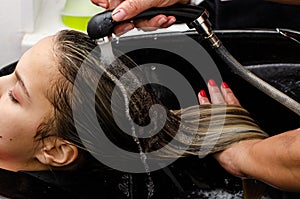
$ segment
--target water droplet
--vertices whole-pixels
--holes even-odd
[[[151,70],[153,71],[156,70],[156,66],[151,66]]]
[[[116,36],[116,44],[119,44],[120,40],[120,37]]]

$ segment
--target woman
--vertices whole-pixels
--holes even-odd
[[[100,53],[95,42],[91,40],[84,34],[73,31],[62,31],[56,35],[43,39],[22,56],[14,72],[7,76],[1,77],[1,121],[2,129],[1,137],[2,145],[0,167],[9,170],[46,170],[50,168],[61,169],[80,167],[81,154],[85,154],[85,140],[80,139],[76,127],[80,129],[88,129],[88,127],[80,127],[80,121],[74,121],[74,114],[88,103],[87,91],[98,78],[97,74],[103,73],[99,81],[95,95],[96,105],[89,105],[90,110],[95,108],[97,112],[97,119],[113,140],[127,149],[136,151],[136,145],[130,135],[122,135],[116,124],[111,122],[118,116],[114,115],[109,105],[123,106],[124,102],[124,91],[132,89],[128,82],[139,83],[139,78],[133,74],[128,74],[129,81],[122,85],[118,84],[119,90],[116,95],[116,100],[112,101],[110,97],[118,79],[131,67],[135,67],[133,62],[124,55],[105,68],[105,64],[99,60]],[[179,119],[180,114],[196,119],[197,124],[206,118],[198,118],[183,111],[167,111],[167,117],[166,124],[161,132],[151,138],[141,139],[142,150],[146,152],[155,150],[168,144],[168,139],[176,134],[180,123]],[[159,103],[151,89],[143,85],[138,91],[133,93],[130,99],[130,115],[135,123],[142,126],[150,122],[148,111],[152,105]],[[238,106],[228,107],[220,105],[219,110],[223,115],[227,111],[233,114],[232,120],[247,121],[244,125],[235,125],[240,127],[241,137],[224,138],[228,146],[237,140],[267,137],[248,117],[248,113]],[[175,147],[159,155],[175,158],[192,154],[199,155],[199,147],[201,147],[201,134],[205,134],[208,128],[204,124],[198,132],[198,143],[186,143],[182,140],[178,140],[183,146],[189,145],[184,153]],[[239,105],[230,90],[224,82],[223,89],[227,100],[232,104]],[[212,79],[209,85],[212,95],[219,99],[219,91]],[[210,112],[210,105],[200,110],[204,113],[213,118],[214,114]],[[222,146],[217,143],[213,150],[206,153],[213,153],[227,146]],[[124,140],[120,141],[120,137],[128,140],[128,144],[124,144]],[[80,73],[85,75],[86,79],[80,79]],[[239,118],[239,114],[244,114],[246,119]],[[120,117],[127,117],[126,113],[120,113]],[[88,130],[84,133],[96,135]],[[199,110],[196,105],[190,109]],[[84,114],[90,111],[84,108]],[[206,124],[213,124],[212,119]],[[100,151],[89,151],[94,154]],[[181,123],[187,125],[186,120]],[[249,133],[250,126],[253,132]],[[228,136],[232,135],[228,130]]]

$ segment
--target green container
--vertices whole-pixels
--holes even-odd
[[[93,4],[88,0],[67,0],[64,7],[63,11],[61,13],[61,17],[63,24],[72,29],[83,31],[86,31],[88,22],[91,18],[93,16],[96,14],[104,11],[104,9]]]
[[[81,16],[72,16],[62,15],[62,20],[65,25],[73,29],[78,30],[85,31],[87,30],[87,26],[88,22],[89,21],[91,17]]]

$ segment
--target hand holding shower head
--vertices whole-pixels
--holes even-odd
[[[176,23],[189,23],[193,21],[203,14],[206,10],[202,7],[187,5],[181,5],[179,4],[171,6],[162,8],[153,8],[145,11],[136,16],[129,20],[144,19],[148,19],[160,14],[162,14],[176,17]],[[112,10],[109,10],[98,14],[92,17],[88,23],[87,30],[88,35],[93,39],[98,39],[107,36],[112,35],[114,27],[123,22],[117,22],[112,19]]]

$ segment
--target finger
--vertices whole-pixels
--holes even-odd
[[[225,99],[224,99],[222,94],[220,90],[216,84],[214,80],[210,79],[208,82],[208,88],[210,95],[212,105],[213,104],[226,104]]]
[[[165,3],[160,0],[126,0],[116,7],[112,14],[113,15],[113,19],[118,22],[120,21],[129,19],[146,10],[153,7],[166,6],[168,6],[169,5]],[[173,4],[176,2],[172,2],[169,4]]]
[[[108,0],[91,0],[91,2],[98,6],[102,7],[106,9],[108,8],[109,4]]]
[[[221,85],[221,91],[224,97],[226,103],[232,105],[240,105],[239,101],[238,100],[232,91],[229,87],[227,83],[225,82],[224,81]]]
[[[169,16],[170,17],[166,17],[165,15],[159,15],[149,20],[137,20],[133,23],[129,22],[124,22],[118,25],[114,28],[114,33],[119,36],[131,30],[135,27],[140,28],[146,31],[153,31],[159,28],[164,28],[168,27],[176,21],[175,17]],[[160,20],[162,21],[158,22],[156,22]]]
[[[208,100],[205,90],[204,92],[204,90],[200,90],[200,92],[198,94],[198,100],[200,105],[210,104],[209,98]]]
[[[142,19],[134,21],[135,26],[144,30],[154,30],[159,28],[164,24],[168,22],[168,18],[164,15],[158,15],[148,20]]]
[[[134,28],[134,24],[130,22],[123,22],[125,23],[121,23],[121,24],[116,26],[114,29],[114,33],[118,36],[119,36],[126,33],[127,32],[133,29]]]
[[[107,8],[109,10],[115,9],[115,8],[123,2],[123,0],[112,0],[108,1],[109,3],[109,4]]]
[[[168,16],[167,19],[168,17],[168,21],[160,27],[164,28],[167,28],[174,24],[176,22],[176,18],[173,16]]]
[[[174,16],[172,16],[158,15],[148,20],[137,20],[134,22],[135,26],[136,27],[140,28],[144,30],[155,30],[159,28],[166,28],[170,26],[175,23],[176,19]]]
[[[168,21],[168,18],[164,15],[158,15],[152,18],[147,20],[143,19],[135,20],[134,23],[135,27],[140,28],[140,29],[149,31],[150,30],[152,31],[157,29],[159,28]]]

